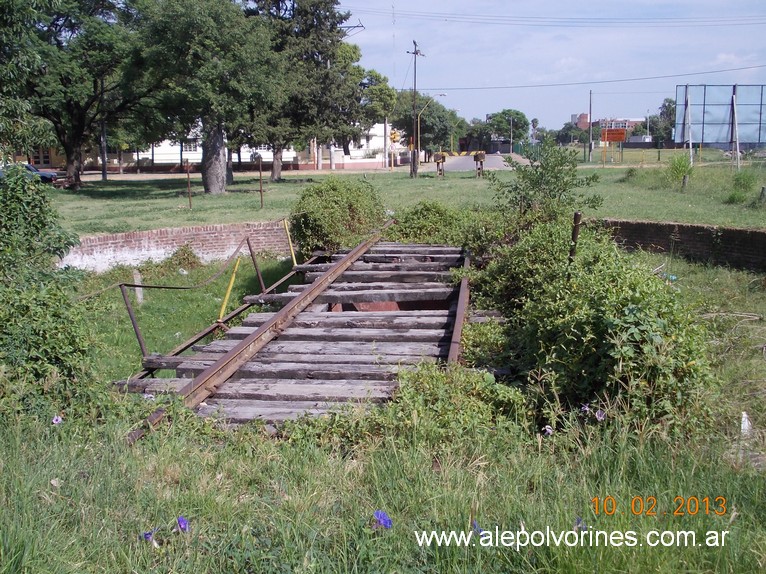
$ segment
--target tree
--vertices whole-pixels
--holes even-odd
[[[195,127],[199,128],[202,141],[202,169],[203,185],[206,193],[224,193],[227,181],[227,132],[237,133],[246,119],[268,107],[272,94],[281,93],[270,72],[269,37],[264,22],[246,17],[240,5],[230,0],[166,0],[155,5],[148,13],[148,22],[143,35],[144,51],[142,57],[152,76],[166,86],[153,97],[154,105],[161,110],[166,133],[173,133],[181,140]]]
[[[345,155],[350,155],[350,142],[356,141],[376,123],[382,121],[393,107],[396,97],[396,91],[388,85],[388,79],[374,70],[366,70],[357,64],[362,55],[357,45],[343,43],[338,50],[338,59],[334,65],[342,80],[335,103],[337,111],[337,120],[333,129],[333,139],[342,145]]]
[[[490,115],[488,122],[490,128],[494,139],[507,139],[511,132],[512,125],[512,138],[514,142],[528,141],[530,123],[523,112],[512,109],[504,109],[501,111]]]
[[[459,123],[459,119],[454,111],[449,110],[432,96],[417,93],[415,97],[415,116],[420,115],[420,148],[429,154],[440,149],[450,148],[450,137]],[[413,137],[413,102],[412,91],[399,93],[397,103],[392,116],[392,125],[401,132],[406,133],[408,137]]]
[[[142,22],[138,8],[139,0],[116,2],[106,0],[62,0],[45,4],[35,16],[33,48],[41,63],[42,72],[26,77],[26,93],[34,113],[52,124],[56,137],[66,156],[68,177],[79,184],[82,159],[82,150],[98,123],[113,119],[139,103],[146,94],[143,85],[136,91],[129,78],[141,72],[132,59],[136,52],[136,32]]]
[[[42,10],[50,9],[52,2],[44,0],[4,0],[0,5],[0,160],[7,160],[14,151],[23,151],[28,153],[34,148],[41,145],[49,145],[53,140],[50,124],[31,114],[30,104],[23,91],[23,87],[29,79],[44,72],[43,63],[39,54],[33,47],[34,31]]]
[[[676,101],[672,98],[665,98],[659,109],[659,115],[657,118],[656,126],[653,126],[652,134],[656,134],[657,141],[672,141],[673,137],[673,130],[675,126],[676,106]]]
[[[283,149],[293,143],[315,137],[323,141],[329,141],[340,124],[342,116],[338,107],[344,97],[344,78],[337,65],[343,60],[342,48],[345,32],[342,26],[350,15],[337,11],[338,0],[249,0],[246,5],[246,13],[253,18],[266,21],[273,31],[270,50],[276,57],[274,68],[278,76],[278,88],[282,97],[252,116],[252,142],[265,140],[272,147],[274,155],[271,176],[272,182],[281,179]]]
[[[523,164],[509,156],[506,161],[515,172],[515,178],[507,182],[491,175],[491,182],[496,191],[498,200],[501,205],[518,211],[522,215],[529,211],[540,213],[547,217],[555,217],[567,210],[584,206],[595,208],[601,204],[602,198],[596,195],[586,196],[576,190],[591,186],[598,181],[598,175],[592,174],[581,178],[577,173],[577,151],[556,145],[551,139],[545,139],[535,153],[528,152],[524,155],[529,161]]]

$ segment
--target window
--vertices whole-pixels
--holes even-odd
[[[191,140],[187,140],[183,142],[183,148],[182,148],[184,152],[197,152],[197,142],[196,138]]]

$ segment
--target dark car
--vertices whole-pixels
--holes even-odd
[[[41,171],[35,166],[31,164],[25,164],[25,168],[30,172],[38,176],[42,182],[47,183],[54,184],[57,180],[57,174],[53,172],[47,171]]]

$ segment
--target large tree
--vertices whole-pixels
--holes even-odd
[[[41,11],[49,9],[55,0],[3,0],[0,4],[0,160],[5,160],[15,151],[29,152],[38,145],[48,145],[53,142],[50,124],[31,114],[31,106],[25,95],[23,88],[29,79],[44,72],[43,62],[34,46],[34,37],[35,25],[39,20]]]
[[[508,139],[512,131],[512,138],[513,142],[522,142],[528,140],[530,123],[524,113],[518,110],[512,109],[504,109],[499,112],[494,113],[490,115],[488,122],[491,131],[495,139]]]
[[[232,0],[158,0],[149,12],[149,20],[143,36],[145,66],[151,70],[151,77],[162,78],[163,88],[152,100],[152,106],[162,111],[166,134],[182,140],[194,128],[198,128],[202,142],[202,174],[205,193],[221,193],[225,191],[227,179],[227,133],[238,136],[246,119],[266,108],[272,94],[280,93],[270,68],[269,35],[264,22],[246,17],[240,5]]]
[[[350,154],[350,142],[356,141],[375,124],[384,120],[393,107],[396,99],[396,91],[388,85],[388,79],[374,70],[366,70],[357,64],[362,54],[357,45],[343,43],[338,51],[338,58],[334,66],[342,80],[339,86],[337,97],[333,103],[336,110],[332,132],[333,139],[343,147],[345,156]]]
[[[108,121],[138,104],[145,95],[147,86],[128,80],[137,69],[132,59],[136,52],[136,32],[142,21],[138,8],[140,0],[60,0],[42,5],[35,20],[34,50],[41,63],[41,72],[27,77],[26,92],[34,113],[52,124],[56,137],[66,156],[68,177],[79,183],[83,147],[101,121]]]
[[[337,11],[338,0],[252,0],[246,3],[246,11],[252,18],[267,21],[273,30],[271,50],[278,58],[274,68],[279,76],[281,98],[270,105],[268,109],[253,113],[253,142],[265,141],[272,147],[274,155],[271,176],[272,181],[281,180],[282,158],[283,150],[290,145],[315,137],[321,141],[329,141],[339,124],[338,99],[344,96],[344,78],[337,66],[343,58],[344,23],[349,14]]]

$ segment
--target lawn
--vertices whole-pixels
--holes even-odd
[[[52,191],[55,206],[61,214],[64,226],[80,235],[173,227],[211,223],[276,220],[288,215],[302,188],[330,175],[288,175],[282,183],[265,183],[264,209],[260,208],[259,185],[257,177],[239,174],[229,193],[218,196],[203,193],[199,174],[192,177],[192,208],[189,209],[186,179],[151,179],[86,182],[79,191]],[[583,167],[582,174],[597,172],[601,180],[592,190],[604,198],[603,207],[587,216],[707,224],[753,228],[766,228],[766,211],[758,199],[761,187],[766,185],[766,169],[758,165],[746,168],[753,174],[750,188],[740,196],[733,196],[733,172],[729,166],[709,165],[695,167],[689,186],[683,192],[679,185],[668,184],[664,177],[664,167]],[[394,210],[411,206],[425,198],[463,209],[492,205],[494,193],[488,180],[476,179],[472,172],[448,173],[444,180],[426,172],[415,180],[402,170],[393,172],[377,171],[366,174],[338,174],[337,177],[367,179],[380,191],[387,207]],[[500,179],[512,177],[510,172],[496,172]]]

